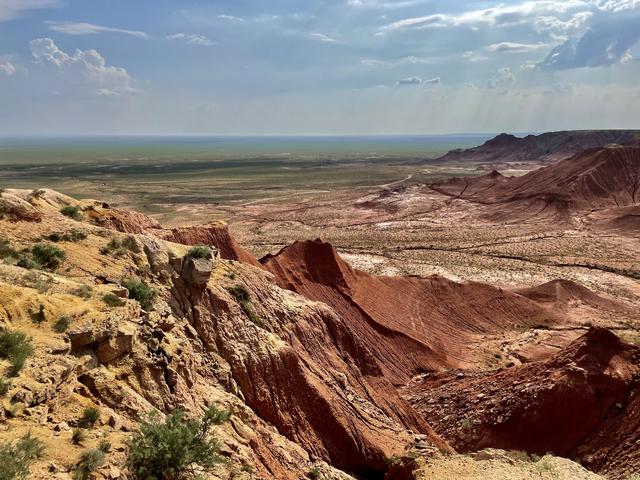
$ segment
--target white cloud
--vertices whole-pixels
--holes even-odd
[[[53,7],[59,4],[59,0],[0,0],[0,22],[11,20],[19,16],[22,12],[35,9],[39,9]]]
[[[185,42],[188,44],[204,46],[213,46],[217,44],[206,36],[189,33],[178,33],[173,35],[167,36],[167,39],[172,40],[180,40]]]
[[[246,20],[243,18],[231,15],[223,14],[217,16],[218,19],[232,21],[243,22]]]
[[[412,86],[421,85],[423,82],[422,78],[414,76],[412,77],[404,78],[397,81],[396,85],[399,86]]]
[[[132,86],[133,80],[125,68],[107,65],[105,60],[100,53],[95,50],[77,50],[71,55],[59,49],[51,38],[38,38],[30,42],[31,53],[36,62],[56,66],[59,73],[64,75],[71,83],[78,82],[99,96],[117,96],[134,94],[140,92]]]
[[[424,79],[422,83],[428,85],[438,85],[442,82],[441,81],[440,77],[436,77],[429,79],[425,80]]]
[[[134,36],[140,38],[149,38],[148,34],[144,32],[124,29],[107,27],[99,25],[81,22],[45,21],[50,30],[70,35],[91,35],[103,33],[119,33]]]
[[[560,28],[561,21],[557,19],[558,15],[567,13],[574,10],[587,8],[590,3],[582,0],[535,0],[525,2],[519,5],[506,5],[502,4],[497,7],[479,10],[472,10],[455,15],[445,14],[435,14],[426,16],[403,19],[384,26],[382,30],[397,30],[411,28],[438,28],[456,26],[466,26],[475,27],[483,25],[488,26],[502,26],[522,24],[533,18],[551,16],[557,20],[556,28]]]
[[[486,48],[491,52],[496,53],[528,53],[542,49],[548,48],[551,46],[548,44],[527,44],[512,42],[502,42],[490,45]]]
[[[13,64],[7,60],[4,61],[0,59],[0,74],[5,75],[3,76],[9,77],[15,74],[16,70]]]
[[[339,41],[333,38],[321,33],[310,33],[309,36],[311,38],[318,41],[328,43],[340,43]]]
[[[493,76],[488,80],[487,85],[489,89],[508,88],[516,82],[516,78],[509,67],[505,68],[502,68],[495,72]]]

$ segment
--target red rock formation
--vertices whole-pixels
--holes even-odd
[[[160,229],[161,227],[157,221],[148,216],[141,213],[129,210],[111,208],[106,206],[87,210],[86,214],[91,221],[97,225],[120,232],[132,234],[142,234],[149,230]]]
[[[480,146],[464,150],[453,150],[438,160],[445,162],[469,161],[486,163],[505,162],[533,162],[554,163],[587,149],[604,147],[609,144],[640,145],[640,132],[636,131],[612,130],[614,131],[599,130],[601,131],[569,131],[551,132],[519,138],[508,134],[501,134]]]
[[[157,235],[169,241],[186,245],[211,245],[216,247],[220,252],[221,257],[224,259],[239,261],[260,267],[259,262],[247,251],[235,242],[229,231],[228,224],[221,222],[214,224],[175,228],[161,232]]]
[[[549,215],[555,217],[566,217],[574,212],[636,205],[640,200],[640,147],[627,147],[613,146],[604,148],[587,150],[556,164],[533,171],[521,177],[513,177],[502,181],[492,180],[487,176],[470,179],[443,182],[433,185],[433,188],[443,193],[483,204],[500,206],[493,214],[494,219],[515,217]]]
[[[639,385],[640,377],[640,348],[625,344],[607,329],[592,329],[550,359],[496,372],[459,374],[455,372],[429,375],[411,383],[403,392],[415,408],[429,418],[435,429],[461,451],[474,451],[488,447],[515,449],[541,454],[548,452],[577,459],[590,467],[619,477],[626,469],[640,468],[640,450],[634,447],[640,439]]]
[[[416,373],[470,365],[477,361],[469,347],[477,335],[558,321],[553,314],[525,297],[497,288],[475,282],[457,283],[438,276],[425,278],[411,277],[376,277],[352,268],[341,259],[330,244],[318,240],[295,243],[274,256],[265,256],[260,262],[275,275],[278,285],[331,306],[347,324],[349,328],[375,355],[390,381],[401,386]]]

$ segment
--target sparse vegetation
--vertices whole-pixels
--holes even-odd
[[[62,241],[71,242],[79,242],[86,239],[88,235],[85,231],[74,229],[68,232],[62,233],[54,232],[44,238],[55,243]]]
[[[150,309],[157,295],[157,291],[145,283],[134,279],[125,281],[124,286],[129,292],[129,297],[139,302],[142,307],[146,310]]]
[[[110,452],[112,447],[111,443],[107,440],[103,439],[99,442],[98,449],[106,454]]]
[[[462,428],[466,430],[472,430],[474,427],[474,423],[471,419],[467,418],[464,418],[461,423]]]
[[[60,213],[66,216],[76,220],[81,220],[82,218],[82,210],[79,206],[75,205],[71,205],[60,208]]]
[[[43,304],[40,304],[39,307],[38,311],[33,314],[32,315],[32,320],[34,324],[40,325],[46,321],[46,313],[45,308]]]
[[[265,323],[259,315],[257,314],[250,301],[250,294],[244,285],[236,285],[228,289],[229,293],[233,296],[249,319],[256,325],[262,328],[266,327]]]
[[[82,415],[78,422],[79,426],[84,428],[93,427],[100,417],[100,412],[97,408],[93,407],[86,407],[83,411]]]
[[[87,299],[91,298],[92,293],[93,289],[88,285],[82,285],[70,293],[80,298]]]
[[[212,253],[210,248],[206,246],[198,245],[200,246],[195,246],[190,249],[187,254],[187,257],[192,258],[210,258]]]
[[[0,397],[2,397],[7,394],[12,385],[10,380],[7,379],[3,377],[0,377]]]
[[[26,360],[33,352],[33,348],[30,340],[25,333],[18,331],[5,331],[0,333],[0,358],[7,359],[11,364],[11,372],[13,376],[17,375],[24,366]]]
[[[79,428],[75,428],[72,432],[71,442],[75,445],[79,445],[83,443],[86,439],[86,433],[83,429]]]
[[[33,271],[28,273],[23,277],[27,287],[28,286],[35,289],[40,293],[45,293],[50,290],[54,283],[53,279],[47,275],[42,274],[38,272]]]
[[[72,321],[71,317],[65,315],[61,317],[54,323],[53,327],[54,331],[58,333],[62,333],[66,332]]]
[[[91,449],[83,452],[81,456],[80,460],[76,466],[72,476],[73,480],[86,480],[90,479],[93,473],[104,464],[106,453],[100,449]]]
[[[45,269],[51,270],[55,270],[66,257],[66,255],[64,251],[53,245],[45,244],[35,244],[31,250],[32,257],[36,264]]]
[[[212,432],[214,426],[220,425],[229,419],[231,412],[210,406],[201,419],[187,419],[183,410],[178,410],[161,421],[157,412],[148,413],[141,423],[140,428],[128,442],[128,465],[133,477],[138,480],[171,480],[196,478],[195,469],[206,472],[224,461],[219,454],[219,444]]]
[[[313,466],[307,473],[307,477],[311,480],[319,480],[323,477],[322,476],[321,472],[318,466]]]
[[[101,249],[101,254],[111,254],[117,257],[121,257],[126,255],[130,252],[135,253],[140,253],[141,249],[139,245],[134,236],[127,236],[121,239],[117,237],[112,237],[105,247]]]
[[[124,306],[126,302],[124,300],[112,293],[110,293],[103,296],[103,300],[106,305],[110,307],[119,307]]]
[[[4,442],[0,443],[0,479],[5,480],[25,480],[29,475],[29,469],[32,463],[43,455],[44,451],[44,444],[38,439],[33,437],[28,433],[14,443],[10,442]]]

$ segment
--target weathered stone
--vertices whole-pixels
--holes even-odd
[[[108,331],[105,329],[98,329],[91,323],[86,323],[76,327],[66,333],[71,342],[72,347],[75,348],[88,345],[105,339],[108,335]]]
[[[208,282],[211,276],[213,268],[213,261],[210,259],[202,259],[186,258],[183,265],[181,275],[186,282],[196,285],[206,285]]]
[[[96,353],[99,363],[106,364],[132,351],[136,337],[136,331],[135,327],[127,325],[121,325],[114,333],[101,343],[96,350]]]

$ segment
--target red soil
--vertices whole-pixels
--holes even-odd
[[[640,451],[637,447],[640,437],[640,348],[625,344],[609,330],[592,329],[550,359],[494,372],[458,374],[454,372],[428,375],[410,384],[404,391],[406,397],[431,423],[441,435],[460,451],[474,451],[488,447],[515,449],[541,454],[548,452],[577,459],[594,470],[609,473],[616,479],[640,466]]]
[[[455,179],[433,185],[433,188],[442,193],[488,205],[500,205],[500,210],[495,212],[495,217],[505,218],[527,214],[536,216],[545,215],[555,217],[566,217],[572,212],[587,211],[635,205],[640,202],[640,147],[621,147],[617,146],[585,151],[551,166],[545,167],[522,176],[505,179],[493,176],[484,176],[467,179]]]
[[[478,361],[470,345],[479,335],[557,322],[561,318],[526,297],[501,289],[475,282],[457,283],[439,276],[425,278],[411,277],[376,277],[354,269],[342,261],[330,244],[317,240],[296,243],[277,254],[261,259],[261,263],[274,274],[280,286],[297,292],[308,298],[328,304],[344,319],[351,330],[372,351],[390,380],[397,385],[405,384],[415,373],[475,365]]]

